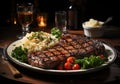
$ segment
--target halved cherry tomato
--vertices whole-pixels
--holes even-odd
[[[72,68],[72,63],[68,62],[67,61],[64,65],[64,69],[69,70],[73,69]]]
[[[74,64],[72,68],[72,70],[75,70],[80,69],[80,65],[78,64]]]
[[[67,62],[74,63],[75,61],[75,57],[70,56],[70,57],[67,58]]]

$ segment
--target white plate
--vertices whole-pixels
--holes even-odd
[[[104,43],[102,44],[105,46],[106,52],[108,55],[108,61],[100,66],[96,68],[84,69],[83,71],[82,69],[78,70],[60,70],[46,69],[35,67],[25,63],[21,62],[18,60],[12,57],[11,54],[12,50],[14,50],[16,46],[20,45],[22,43],[18,40],[14,42],[13,42],[6,48],[5,52],[8,59],[12,62],[18,65],[19,66],[26,68],[24,69],[32,70],[39,73],[56,74],[54,75],[67,75],[80,74],[84,74],[97,71],[103,69],[109,65],[113,63],[116,58],[117,54],[116,56],[116,51],[110,46]]]

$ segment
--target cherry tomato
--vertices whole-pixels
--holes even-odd
[[[75,61],[75,57],[70,56],[70,57],[67,58],[67,62],[74,63]]]
[[[65,68],[63,66],[59,65],[58,67],[57,65],[57,70],[63,70]]]
[[[64,68],[64,63],[60,63],[57,67],[57,70],[63,70]]]
[[[80,69],[80,65],[78,64],[74,64],[72,68],[72,70],[75,70]]]
[[[105,58],[103,54],[101,54],[100,57],[102,59],[104,59]]]
[[[69,70],[73,69],[72,68],[72,63],[68,62],[67,61],[64,65],[64,69]]]

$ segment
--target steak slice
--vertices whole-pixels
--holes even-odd
[[[83,58],[87,56],[93,55],[97,55],[102,54],[105,52],[105,48],[103,44],[100,42],[88,39],[84,37],[79,36],[81,35],[64,34],[61,38],[59,43],[52,47],[42,51],[35,51],[28,54],[28,60],[29,64],[37,67],[43,68],[50,69],[54,68],[62,62],[64,63],[69,56],[73,56],[77,58]]]

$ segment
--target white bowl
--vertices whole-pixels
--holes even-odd
[[[82,25],[84,30],[84,35],[88,37],[102,37],[104,32],[103,27],[102,26],[90,27],[86,26],[85,23],[85,21]]]

